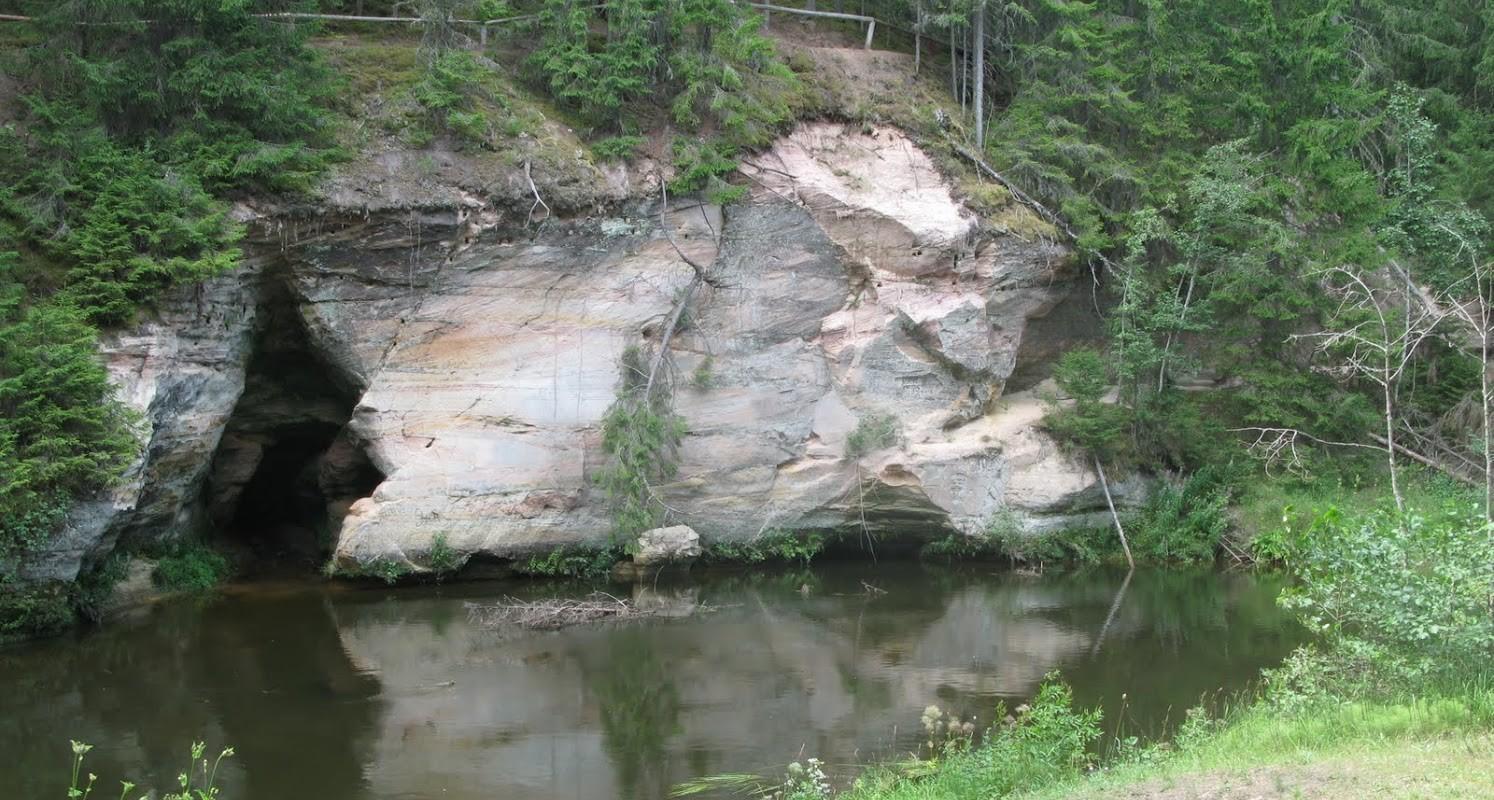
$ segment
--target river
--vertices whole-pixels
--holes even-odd
[[[467,583],[392,589],[330,584],[256,584],[232,587],[219,596],[162,602],[88,633],[0,649],[0,785],[6,798],[62,797],[72,738],[93,743],[86,767],[100,776],[103,797],[121,776],[158,788],[172,785],[193,739],[237,749],[219,773],[225,800],[390,800],[408,798],[535,800],[657,800],[679,781],[726,772],[780,773],[788,761],[816,755],[843,778],[860,765],[905,754],[921,742],[920,714],[931,703],[987,724],[1001,701],[1012,707],[1030,697],[1045,674],[1059,670],[1082,704],[1104,706],[1108,724],[1145,737],[1161,735],[1201,698],[1244,689],[1299,642],[1303,634],[1275,604],[1276,580],[1242,573],[1140,571],[1130,579],[1109,570],[1022,576],[991,565],[831,562],[808,569],[706,572],[633,590],[666,614],[648,619],[547,632],[493,631],[469,621],[469,608],[509,593],[531,597],[585,593],[585,587],[548,583]]]

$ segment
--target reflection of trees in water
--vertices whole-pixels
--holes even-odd
[[[303,593],[282,599],[192,600],[157,605],[141,616],[71,639],[29,645],[6,651],[0,659],[0,683],[8,687],[0,697],[0,753],[0,783],[20,798],[58,795],[62,770],[48,771],[42,765],[65,764],[69,737],[95,743],[86,763],[106,787],[122,777],[159,788],[173,785],[193,740],[207,740],[210,749],[233,744],[239,754],[224,765],[225,788],[240,797],[317,797],[327,800],[358,795],[366,734],[377,716],[375,680],[356,674],[340,649],[333,621],[315,594]]]
[[[380,713],[378,680],[355,669],[342,648],[332,610],[324,597],[307,592],[283,597],[214,605],[203,615],[196,671],[226,736],[247,772],[245,798],[288,797],[338,798],[360,796],[371,737]]]
[[[614,765],[623,796],[631,798],[653,798],[666,796],[670,787],[667,741],[679,731],[680,700],[671,669],[658,652],[647,628],[631,627],[615,631],[600,640],[606,645],[598,652],[577,653],[587,688],[598,704],[606,752]]]

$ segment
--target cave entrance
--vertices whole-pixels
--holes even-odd
[[[243,392],[225,428],[205,489],[206,509],[220,543],[237,553],[253,574],[280,574],[318,569],[333,549],[339,524],[353,502],[372,493],[384,477],[348,424],[361,390],[317,348],[302,319],[286,280],[270,274],[262,291],[259,324]]]

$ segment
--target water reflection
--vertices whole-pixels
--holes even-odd
[[[173,604],[87,637],[0,650],[0,713],[11,724],[0,730],[0,786],[20,787],[17,797],[57,793],[69,737],[98,743],[91,766],[102,775],[142,775],[163,785],[178,771],[189,740],[233,743],[239,752],[225,785],[234,800],[408,798],[658,798],[680,780],[725,771],[768,771],[805,754],[842,766],[890,756],[917,747],[919,712],[931,702],[988,720],[998,700],[1021,702],[1051,670],[1061,669],[1082,702],[1103,704],[1114,714],[1120,694],[1129,692],[1126,731],[1156,732],[1207,691],[1240,686],[1294,645],[1299,635],[1272,603],[1275,587],[1245,575],[1198,573],[1073,574],[1025,578],[986,567],[936,568],[910,564],[834,564],[809,572],[697,576],[687,584],[650,586],[638,599],[671,614],[642,623],[573,629],[556,633],[499,634],[470,625],[464,606],[515,586],[471,585],[400,591],[258,591],[203,604]],[[557,588],[528,584],[522,591],[542,595]]]

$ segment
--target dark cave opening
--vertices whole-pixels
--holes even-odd
[[[242,393],[219,444],[204,493],[204,501],[218,543],[236,553],[252,574],[313,570],[321,566],[333,548],[338,527],[352,503],[372,493],[384,477],[348,424],[360,393],[359,387],[319,351],[299,314],[297,304],[285,281],[270,275],[263,290],[259,326]]]

